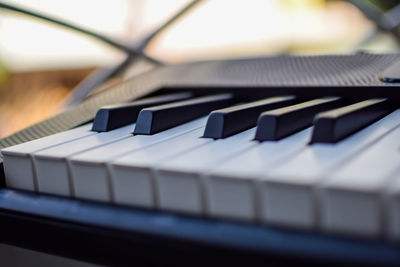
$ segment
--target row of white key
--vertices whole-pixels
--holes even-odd
[[[214,217],[224,217],[306,228],[320,227],[327,231],[375,236],[390,228],[389,236],[400,238],[400,163],[396,159],[398,149],[396,141],[400,136],[400,111],[396,111],[337,144],[319,144],[307,145],[311,132],[310,128],[276,142],[253,142],[254,128],[225,139],[216,140],[201,138],[207,118],[196,120],[151,136],[131,136],[132,125],[102,134],[90,132],[87,126],[59,134],[72,135],[69,141],[52,136],[47,143],[41,139],[3,150],[6,166],[17,166],[14,160],[28,162],[31,174],[24,180],[11,181],[12,187],[22,189],[34,188],[35,175],[38,182],[37,191],[137,206],[151,207],[194,214],[204,214]],[[12,175],[22,177],[27,173],[27,166],[21,174],[17,168]],[[36,146],[34,142],[46,144],[45,148]]]
[[[291,137],[286,141],[260,144],[252,140],[255,128],[249,130],[226,139],[216,140],[201,138],[203,128],[166,141],[148,148],[128,154],[115,160],[108,165],[116,202],[122,204],[150,207],[157,207],[163,209],[197,214],[205,212],[208,198],[204,199],[204,182],[207,181],[205,174],[224,163],[230,158],[237,156],[240,152],[244,155],[253,155],[253,161],[239,163],[239,168],[248,165],[250,167],[263,165],[264,161],[262,157],[272,153],[270,161],[274,162],[291,154],[306,145],[310,133],[310,129],[305,130]],[[237,195],[238,201],[228,204],[233,215],[227,217],[243,218],[234,213],[247,213],[252,211],[251,204],[242,209],[243,204],[240,200],[243,196]],[[222,207],[220,216],[230,211]],[[284,153],[279,153],[281,149],[288,149]],[[214,178],[209,182],[214,184]],[[228,193],[235,194],[234,190]],[[255,196],[249,195],[249,199]],[[217,198],[222,196],[218,194]]]
[[[104,201],[110,201],[125,204],[152,206],[148,202],[152,200],[152,195],[147,195],[148,189],[138,188],[137,185],[133,186],[131,181],[125,184],[123,180],[117,179],[112,175],[114,171],[110,167],[110,162],[127,155],[138,153],[143,150],[150,151],[149,153],[154,153],[154,157],[160,156],[162,152],[154,152],[153,147],[163,146],[171,140],[172,144],[165,149],[170,152],[177,151],[176,139],[181,140],[179,147],[189,147],[197,142],[200,144],[208,140],[200,138],[199,132],[204,131],[204,127],[206,122],[206,118],[202,118],[167,130],[154,135],[138,135],[76,155],[70,158],[71,173],[75,190],[75,196],[88,199]],[[125,200],[130,198],[141,199],[135,202]],[[185,143],[187,134],[192,138]],[[136,176],[130,174],[132,181]],[[144,195],[142,199],[139,195]],[[196,136],[192,136],[194,132]]]
[[[27,190],[66,196],[73,196],[75,187],[71,175],[71,166],[70,159],[83,153],[94,151],[98,156],[105,155],[109,158],[114,156],[145,147],[164,140],[197,128],[204,126],[206,122],[206,118],[202,118],[152,136],[134,136],[130,133],[133,131],[134,125],[129,125],[109,132],[99,133],[90,131],[91,124],[86,125],[72,130],[53,135],[1,150],[4,157],[6,180],[7,186],[11,188]],[[103,152],[95,150],[106,146],[109,144],[117,144],[106,154],[100,154]],[[90,190],[96,191],[97,185]]]
[[[48,193],[66,196],[70,196],[73,195],[73,187],[68,164],[69,158],[75,155],[89,150],[98,147],[132,136],[133,124],[108,132],[100,133],[85,137],[66,143],[55,146],[33,153],[32,157],[34,165],[36,169],[36,175],[38,183],[38,191],[44,193]]]
[[[399,190],[398,186],[400,174],[399,170],[400,166],[400,127],[398,127],[372,145],[360,155],[338,170],[327,177],[321,188],[321,221],[323,228],[333,232],[354,233],[371,236],[377,236],[383,233],[386,227],[391,230],[389,236],[400,236],[398,228],[400,206],[398,204],[398,200]],[[389,204],[391,207],[391,212],[388,208]]]
[[[156,186],[158,201],[158,206],[162,209],[198,214],[204,213],[204,199],[202,175],[206,172],[232,157],[258,144],[253,140],[255,133],[255,128],[251,129],[225,139],[221,139],[205,144],[205,145],[176,157],[167,160],[154,168]]]
[[[263,163],[251,165],[253,160],[246,149],[235,151],[231,149],[228,159],[233,158],[232,163],[228,160],[222,160],[221,156],[208,155],[200,151],[207,151],[214,143],[206,145],[194,151],[168,161],[155,168],[156,195],[158,199],[158,204],[161,209],[172,210],[200,214],[204,212],[212,216],[232,217],[242,219],[259,220],[269,223],[292,226],[311,229],[320,226],[325,227],[321,222],[320,216],[326,211],[320,209],[322,200],[318,195],[325,178],[367,150],[400,124],[398,111],[375,124],[337,144],[317,144],[310,146],[306,146],[308,138],[297,140],[296,144],[278,155],[269,164],[267,155],[259,161]],[[269,153],[273,154],[279,142],[268,143],[271,147]],[[229,165],[224,169],[220,167],[216,167],[215,162],[224,165]],[[290,138],[286,138],[281,141],[285,144]],[[221,148],[218,153],[223,153]]]
[[[302,149],[306,147],[311,133],[311,127],[284,139],[276,142],[267,142],[259,143],[243,153],[226,161],[210,171],[205,170],[204,175],[206,191],[206,210],[211,216],[232,218],[244,220],[258,220],[259,200],[256,193],[257,186],[254,182],[264,175],[270,169],[288,159]]]
[[[318,194],[322,183],[336,170],[351,162],[356,158],[361,155],[375,142],[383,138],[389,132],[400,124],[400,111],[396,111],[377,122],[336,144],[315,144],[308,146],[300,153],[285,163],[273,169],[262,178],[263,186],[259,189],[264,192],[266,206],[265,207],[265,220],[273,223],[299,227],[304,228],[315,228],[319,219],[319,210],[323,210],[319,205],[319,196],[324,194]]]
[[[153,170],[158,166],[170,158],[183,154],[213,141],[205,138],[201,138],[204,128],[205,127],[195,130],[142,150],[128,154],[117,159],[108,165],[115,197],[115,202],[120,204],[133,205],[147,207],[156,207],[156,202],[155,183]]]
[[[6,182],[7,186],[13,188],[33,191],[37,190],[37,181],[33,164],[32,155],[35,153],[57,145],[69,142],[88,136],[97,134],[95,132],[91,132],[92,124],[88,124],[77,128],[38,139],[7,148],[1,150],[1,152],[4,157],[4,163]]]
[[[315,228],[319,223],[319,202],[316,192],[321,186],[327,174],[334,173],[335,169],[368,149],[376,142],[384,138],[400,124],[400,111],[396,111],[383,119],[338,144],[317,144],[306,146],[312,129],[307,129],[278,142],[265,142],[260,144],[251,140],[254,133],[254,128],[226,139],[218,140],[202,139],[200,130],[168,140],[157,145],[118,158],[108,165],[117,203],[150,207],[195,214],[206,214],[213,217],[224,217],[247,220],[259,220],[269,223],[307,228]]]

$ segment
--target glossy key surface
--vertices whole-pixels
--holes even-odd
[[[257,124],[257,131],[255,137],[255,139],[259,141],[274,140],[278,140],[305,128],[312,124],[314,116],[319,112],[337,107],[340,103],[340,97],[323,97],[325,98],[316,99],[298,104],[273,110],[262,113],[259,118]]]
[[[209,116],[206,128],[204,132],[204,137],[218,139],[227,137],[239,132],[255,126],[259,115],[264,111],[279,108],[286,105],[289,105],[294,102],[295,98],[294,96],[283,96],[281,97],[273,97],[249,103],[243,104],[214,111]]]
[[[318,142],[321,143],[335,143],[353,133],[372,123],[383,116],[389,113],[391,109],[388,99],[370,99],[351,105],[324,112],[318,114],[314,120],[314,128],[311,142],[314,143]]]
[[[150,106],[154,106],[182,100],[190,97],[193,95],[190,93],[177,93],[179,94],[160,95],[162,96],[150,97],[142,100],[138,100],[131,103],[112,105],[103,107],[98,110],[95,117],[93,124],[92,131],[103,132],[109,131],[135,122],[139,113],[142,109]]]
[[[210,96],[200,97],[185,101],[181,101],[169,104],[143,109],[139,114],[134,132],[134,134],[154,134],[167,129],[189,121],[208,114],[212,111],[224,107],[228,106],[233,103],[233,97],[230,93]]]

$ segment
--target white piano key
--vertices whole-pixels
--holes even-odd
[[[109,132],[101,133],[79,139],[65,144],[61,144],[38,152],[33,154],[32,157],[34,163],[38,185],[38,192],[49,193],[66,196],[73,195],[72,188],[72,179],[69,178],[68,162],[68,158],[74,155],[90,149],[104,145],[130,136],[133,128],[133,124]]]
[[[385,196],[388,188],[393,180],[393,173],[398,169],[400,153],[399,149],[400,143],[400,127],[397,127],[337,171],[331,174],[321,188],[321,225],[324,230],[332,232],[338,232],[369,236],[377,236],[383,233],[384,224],[382,215],[386,212],[383,209]]]
[[[252,140],[256,129],[254,128],[228,138],[210,142],[196,149],[167,161],[159,166],[155,168],[156,190],[158,205],[161,209],[177,211],[188,213],[199,214],[203,212],[204,208],[203,190],[201,178],[202,174],[222,163],[225,160],[249,148],[256,144]]]
[[[258,143],[250,149],[225,162],[205,175],[206,214],[215,217],[224,217],[245,220],[256,220],[256,193],[254,181],[260,178],[270,169],[283,162],[289,157],[294,155],[306,146],[309,140],[311,133],[311,127],[279,141]]]
[[[108,145],[103,146],[81,153],[75,155],[69,158],[70,173],[72,177],[75,196],[81,198],[103,201],[114,201],[113,190],[113,185],[110,180],[107,164],[120,156],[140,150],[158,143],[162,143],[167,140],[199,128],[204,128],[206,121],[206,117],[204,117],[161,132],[153,135],[142,135],[132,136]],[[128,187],[120,189],[126,191],[130,196],[134,190]],[[121,200],[117,195],[117,202]],[[116,186],[120,185],[117,182]],[[147,195],[143,197],[149,197]]]
[[[122,204],[150,207],[155,206],[154,183],[152,169],[168,159],[185,153],[207,143],[213,142],[213,139],[201,138],[204,131],[204,127],[191,131],[147,148],[129,154],[117,159],[110,164],[110,174],[114,190],[115,202]]]
[[[92,123],[73,129],[24,143],[2,149],[1,152],[4,158],[5,175],[7,187],[18,189],[34,191],[37,190],[37,183],[32,163],[31,154],[56,145],[69,142],[87,136],[96,134],[96,132],[91,132]]]
[[[260,214],[261,218],[264,222],[310,229],[316,226],[317,220],[317,212],[316,208],[317,202],[316,188],[323,182],[327,175],[339,167],[360,154],[372,144],[381,138],[391,130],[400,124],[400,111],[396,111],[350,137],[345,139],[338,143],[334,144],[314,144],[307,147],[302,151],[290,160],[274,169],[265,175],[258,186],[260,195]]]

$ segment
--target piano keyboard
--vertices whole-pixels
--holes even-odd
[[[400,241],[400,164],[398,160],[400,133],[400,113],[387,98],[361,99],[357,101],[335,96],[307,99],[291,95],[275,96],[244,103],[232,94],[226,93],[196,96],[189,92],[151,97],[130,103],[103,107],[98,112],[93,122],[70,130],[2,149],[7,187],[55,195],[151,209],[155,209],[228,220],[234,220],[363,237],[380,237]]]

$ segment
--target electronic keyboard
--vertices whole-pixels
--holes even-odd
[[[161,265],[226,263],[235,264],[322,264],[400,265],[400,164],[399,158],[400,122],[400,54],[375,55],[361,52],[353,55],[305,56],[287,56],[195,62],[161,66],[88,98],[77,106],[1,140],[3,187],[0,191],[0,224],[3,229],[0,242],[95,263],[118,265],[152,264]]]

